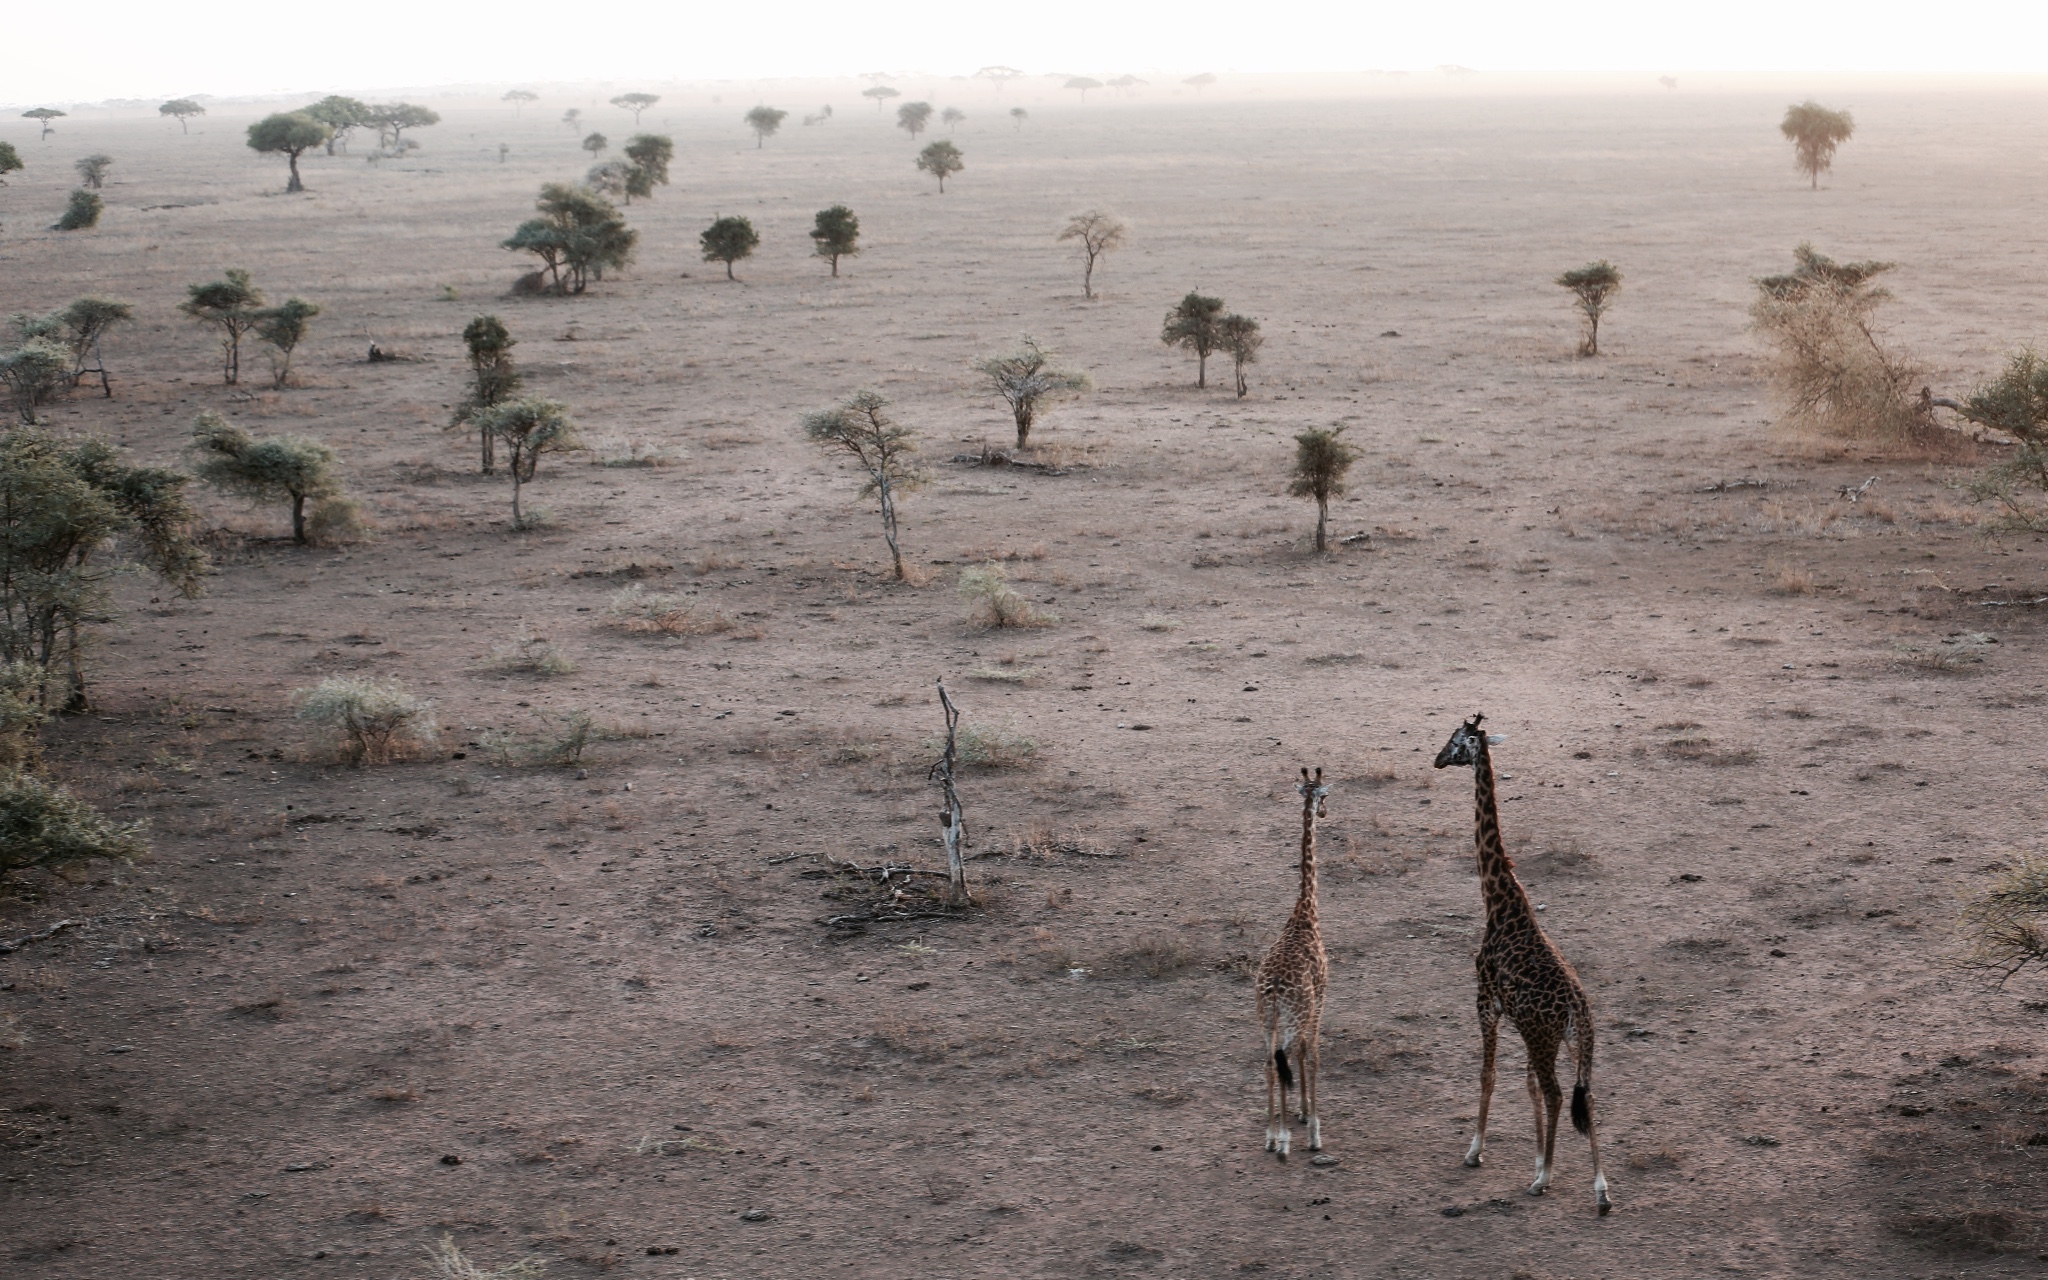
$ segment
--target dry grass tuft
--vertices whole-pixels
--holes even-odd
[[[544,1263],[539,1258],[530,1256],[495,1269],[486,1268],[466,1256],[452,1240],[452,1236],[444,1234],[440,1242],[427,1250],[434,1280],[535,1280],[544,1275]]]
[[[991,563],[982,567],[963,570],[959,580],[959,592],[970,604],[970,623],[986,629],[1044,627],[1059,621],[1056,614],[1040,609],[1014,590],[1001,566]]]
[[[717,634],[732,631],[734,624],[722,612],[698,613],[695,600],[679,594],[649,591],[637,583],[615,593],[608,602],[602,618],[603,624],[628,634],[690,636]]]
[[[1022,766],[1033,761],[1038,751],[1039,743],[1007,726],[989,726],[963,723],[956,735],[956,757],[961,765],[993,769]],[[944,739],[935,737],[924,741],[925,750],[935,753],[944,752]]]
[[[506,672],[524,672],[546,677],[569,674],[575,670],[575,665],[559,646],[544,637],[535,636],[523,623],[512,639],[493,646],[487,664],[491,669]]]
[[[1748,766],[1756,763],[1759,755],[1751,748],[1718,748],[1712,739],[1696,734],[1674,738],[1663,745],[1663,754],[1672,759],[1718,767]]]

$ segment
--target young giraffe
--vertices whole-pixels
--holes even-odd
[[[1560,1045],[1570,1042],[1575,1069],[1572,1123],[1591,1143],[1596,1211],[1605,1216],[1611,1207],[1592,1115],[1591,1082],[1595,1031],[1586,992],[1573,969],[1540,928],[1526,892],[1515,875],[1501,836],[1490,745],[1501,740],[1482,733],[1477,713],[1456,730],[1435,760],[1435,767],[1470,766],[1475,774],[1475,842],[1487,918],[1485,935],[1476,957],[1483,1056],[1477,1130],[1464,1161],[1470,1167],[1481,1165],[1492,1090],[1500,1018],[1510,1018],[1524,1040],[1527,1053],[1527,1087],[1535,1114],[1540,1153],[1530,1195],[1541,1195],[1551,1182],[1561,1095],[1555,1068]]]
[[[1312,778],[1305,766],[1296,789],[1303,799],[1298,902],[1278,938],[1258,970],[1256,986],[1258,1017],[1266,1039],[1266,1077],[1268,1088],[1268,1122],[1266,1148],[1284,1160],[1290,1151],[1291,1135],[1287,1120],[1287,1093],[1295,1082],[1289,1063],[1290,1048],[1300,1075],[1300,1117],[1307,1127],[1309,1151],[1322,1150],[1317,1099],[1319,1027],[1328,980],[1328,962],[1320,934],[1316,882],[1316,820],[1325,815],[1328,789],[1318,768]]]

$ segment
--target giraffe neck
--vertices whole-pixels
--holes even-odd
[[[1305,800],[1300,851],[1300,886],[1294,916],[1313,925],[1318,919],[1316,869],[1316,798],[1311,794]]]
[[[1513,862],[1505,849],[1500,826],[1494,771],[1488,747],[1482,737],[1474,766],[1475,784],[1475,838],[1482,892],[1490,921],[1511,917],[1527,917],[1530,913],[1530,906],[1525,891],[1513,871]]]

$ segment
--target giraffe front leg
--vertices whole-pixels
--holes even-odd
[[[1319,1032],[1314,1032],[1308,1037],[1302,1054],[1303,1072],[1304,1121],[1307,1127],[1308,1149],[1313,1152],[1322,1151],[1318,1093],[1319,1069]]]
[[[1483,1154],[1491,1100],[1496,1078],[1496,1056],[1498,1041],[1498,1015],[1494,1013],[1486,997],[1482,994],[1480,1011],[1482,1038],[1481,1098],[1478,1111],[1476,1131],[1464,1159],[1466,1167],[1480,1167],[1483,1163]]]

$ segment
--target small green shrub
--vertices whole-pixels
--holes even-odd
[[[43,706],[47,676],[44,668],[32,662],[18,661],[0,664],[0,767],[17,768],[35,764],[39,756],[38,733],[48,717]]]
[[[72,192],[66,209],[52,229],[62,231],[70,231],[95,228],[104,208],[104,201],[96,192],[82,188]]]
[[[959,582],[960,594],[970,602],[970,621],[975,625],[990,629],[1003,628],[1043,627],[1058,621],[1057,615],[1037,608],[1012,588],[1001,565],[991,563],[982,567],[962,570]]]
[[[293,691],[299,719],[336,731],[340,735],[339,752],[351,765],[377,764],[433,751],[439,731],[431,702],[415,698],[394,681],[356,677],[331,676],[312,687]]]
[[[142,824],[117,825],[60,785],[20,769],[0,771],[0,875],[32,867],[54,867],[91,858],[133,858],[146,850]]]

